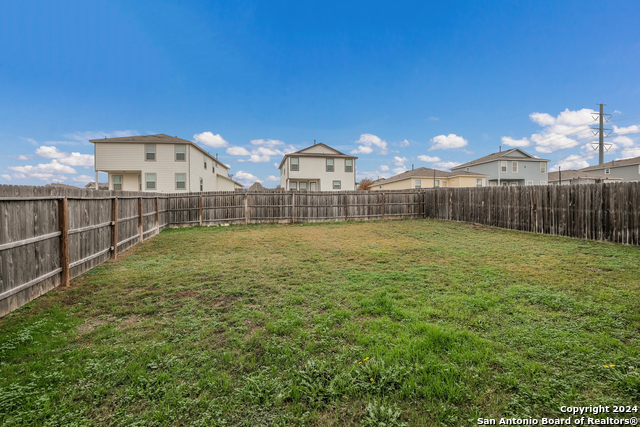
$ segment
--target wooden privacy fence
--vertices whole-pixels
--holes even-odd
[[[640,183],[627,183],[555,186],[449,188],[384,191],[307,192],[277,190],[253,192],[248,191],[170,194],[101,191],[0,186],[2,221],[0,225],[0,317],[10,312],[61,284],[67,285],[71,279],[110,259],[117,259],[117,254],[153,236],[166,227],[239,224],[382,220],[409,218],[431,218],[468,222],[511,229],[554,235],[638,245],[640,224],[638,204],[640,197]]]

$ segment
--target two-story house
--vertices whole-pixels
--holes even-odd
[[[355,190],[356,157],[342,153],[322,143],[315,144],[302,150],[284,156],[279,166],[281,177],[281,188],[292,190],[324,191]]]
[[[242,188],[241,184],[229,178],[228,173],[229,168],[193,142],[163,134],[154,135],[136,136],[89,140],[94,144],[96,183],[99,171],[108,173],[109,190],[164,192],[232,191],[237,188]]]
[[[596,173],[608,176],[608,175],[612,175],[616,177],[621,178],[626,182],[633,182],[640,181],[640,157],[636,157],[620,160],[616,160],[605,163],[601,165],[592,166],[581,169],[583,171]]]
[[[461,171],[449,172],[429,168],[422,167],[410,170],[389,178],[375,181],[369,189],[374,191],[383,190],[416,189],[421,188],[444,187],[480,187],[485,186],[486,175],[474,172]]]
[[[459,171],[474,172],[487,175],[486,180],[489,186],[546,185],[548,182],[548,178],[547,165],[550,160],[538,158],[527,153],[519,148],[514,148],[507,150],[492,154],[452,168],[451,171]]]

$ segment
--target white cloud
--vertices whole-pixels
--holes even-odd
[[[593,156],[584,157],[579,155],[571,155],[563,159],[558,161],[557,164],[550,168],[548,172],[556,172],[560,167],[563,171],[566,170],[572,170],[581,169],[589,166],[589,165],[586,159],[592,158]]]
[[[273,175],[271,175],[266,178],[266,181],[276,181],[274,182],[280,181],[280,178]]]
[[[215,148],[223,148],[228,146],[230,144],[222,138],[220,134],[214,134],[211,132],[206,131],[199,134],[195,134],[193,137],[194,141],[204,145],[209,146]]]
[[[361,134],[360,139],[356,141],[356,144],[360,144],[358,148],[351,151],[351,154],[368,154],[372,153],[376,148],[379,154],[388,154],[387,142],[383,140],[377,136],[372,134]]]
[[[463,163],[452,161],[442,161],[444,162],[435,163],[435,166],[437,166],[441,168],[449,169],[451,168],[459,165]]]
[[[405,157],[394,156],[393,161],[396,166],[404,166],[404,164],[408,159]]]
[[[278,145],[285,145],[284,141],[268,139],[267,140],[261,139],[256,139],[249,142],[253,145],[255,145],[269,147],[273,148],[274,147]]]
[[[51,163],[43,164],[39,164],[36,166],[29,165],[23,166],[16,166],[7,168],[19,173],[23,174],[27,176],[32,176],[46,174],[75,174],[76,170],[69,166],[59,163],[56,159],[52,159]]]
[[[29,157],[24,155],[19,155],[18,158],[18,160],[29,160]]]
[[[613,133],[618,134],[627,134],[636,133],[640,132],[640,126],[636,125],[634,125],[626,127],[618,127],[615,125],[613,125]]]
[[[597,113],[595,110],[585,108],[580,110],[573,110],[566,109],[556,117],[546,113],[533,113],[529,116],[532,121],[543,127],[541,132],[533,134],[528,140],[536,144],[535,150],[542,153],[551,153],[559,149],[565,149],[572,148],[578,145],[577,140],[593,137],[589,125],[596,123]]]
[[[40,157],[50,159],[57,159],[62,164],[70,166],[78,166],[87,167],[94,166],[94,155],[88,154],[82,154],[78,152],[69,153],[60,151],[56,146],[41,146],[34,152]]]
[[[437,149],[452,149],[459,148],[463,147],[467,145],[468,141],[462,137],[454,134],[447,135],[440,135],[435,137],[430,140],[433,144],[429,151]]]
[[[402,148],[407,147],[410,145],[409,141],[407,139],[403,139],[405,140],[393,144],[393,145],[398,146]]]
[[[2,174],[1,177],[7,181],[12,181],[12,177],[8,174]]]
[[[234,175],[233,179],[245,185],[249,185],[259,181],[261,183],[264,182],[254,175],[248,172],[240,170]]]
[[[536,112],[529,115],[530,119],[541,126],[549,126],[554,124],[555,120],[552,116],[547,113],[540,113]]]
[[[521,140],[516,140],[510,137],[506,136],[501,138],[502,143],[509,146],[516,147],[526,147],[530,145],[530,141],[526,138],[520,139]]]
[[[390,168],[386,165],[381,165],[380,168],[381,171],[389,171]]]
[[[640,147],[630,147],[632,148],[627,148],[623,150],[621,154],[623,159],[629,158],[638,157],[640,156]]]
[[[89,140],[93,139],[112,138],[132,136],[137,136],[141,134],[137,131],[133,130],[125,130],[121,131],[111,131],[113,132],[94,131],[78,132],[62,135],[68,138],[75,140],[84,144],[90,144]]]
[[[274,167],[277,169],[279,169],[279,163],[274,163]]]
[[[81,175],[71,178],[72,181],[81,183],[86,184],[90,183],[95,181],[95,178],[88,175]]]
[[[421,161],[430,163],[442,161],[441,160],[440,158],[436,156],[420,155],[416,158]]]
[[[243,147],[235,146],[237,147],[230,147],[226,149],[226,153],[230,155],[241,156],[249,155],[251,154],[248,150]]]
[[[623,147],[630,147],[634,145],[634,144],[633,140],[629,137],[625,136],[618,136],[611,139],[611,140],[615,145]]]

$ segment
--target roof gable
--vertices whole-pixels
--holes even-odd
[[[543,159],[535,157],[524,151],[519,148],[514,148],[508,150],[495,153],[491,154],[469,162],[451,168],[452,171],[461,169],[467,167],[473,166],[479,164],[486,163],[494,161],[500,161],[512,159],[517,160],[531,160],[535,161],[548,162],[548,159]]]
[[[333,155],[331,154],[345,155],[345,154],[322,143],[318,143],[310,146],[291,154],[303,153],[326,154]]]

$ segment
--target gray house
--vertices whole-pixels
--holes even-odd
[[[599,165],[589,167],[581,169],[581,171],[591,172],[606,175],[610,175],[621,178],[625,181],[633,182],[640,181],[640,157],[638,157],[620,160],[616,160]]]
[[[487,175],[486,181],[486,185],[493,186],[499,185],[503,186],[534,185],[546,185],[548,181],[547,164],[549,160],[535,157],[518,148],[514,148],[509,150],[503,151],[486,156],[461,165],[451,168],[452,171],[460,171],[473,172]]]

